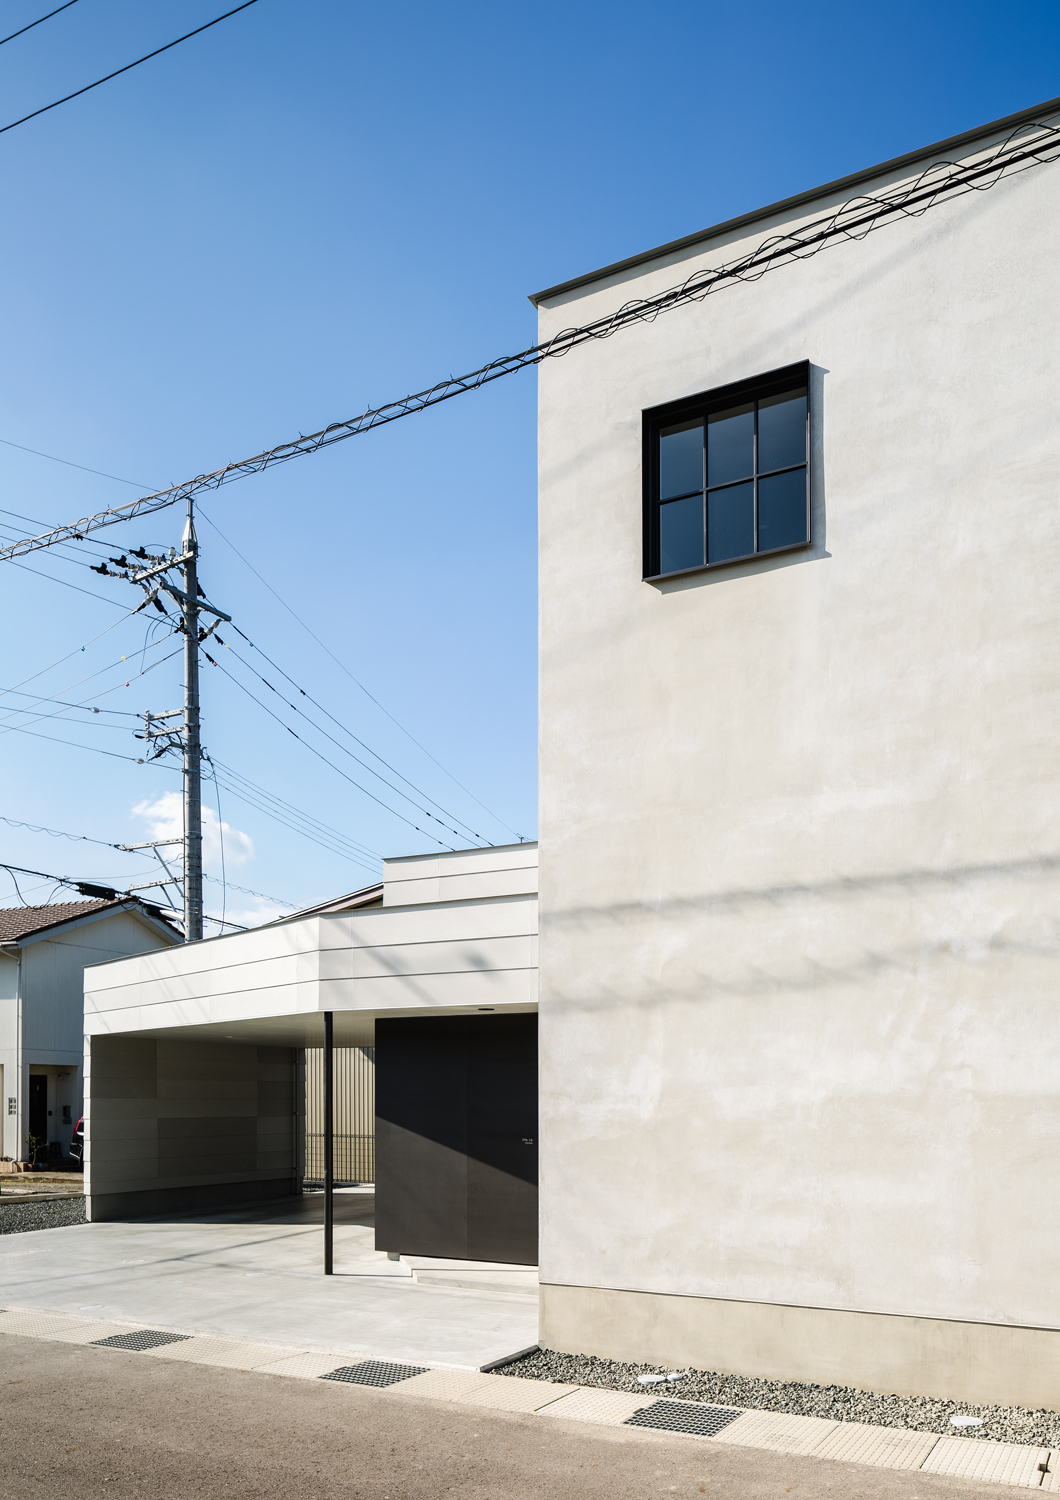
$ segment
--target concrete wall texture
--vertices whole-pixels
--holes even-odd
[[[196,1210],[300,1192],[297,1165],[304,1123],[297,1118],[296,1050],[291,1048],[116,1036],[91,1037],[86,1062],[86,1100],[89,1123],[85,1189],[92,1221],[163,1211]]]
[[[1060,220],[1060,164],[1042,166],[680,309],[540,367],[541,733],[541,1261],[543,1341],[555,1347],[950,1395],[1060,1405],[1060,1303],[1047,1192],[1060,1160],[1060,917],[1060,438],[1055,391],[1060,294],[1053,268]],[[812,547],[652,586],[641,581],[642,410],[808,358],[812,362]],[[540,309],[543,339],[757,246],[782,225],[766,221],[557,297]],[[877,1319],[877,1376],[865,1356],[867,1317]]]

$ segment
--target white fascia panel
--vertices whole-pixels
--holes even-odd
[[[337,949],[321,955],[320,980],[324,982],[335,979],[365,980],[370,978],[419,975],[428,983],[432,975],[477,973],[533,967],[532,946],[537,941],[526,935],[514,937],[452,941],[443,943],[420,943],[390,946]]]
[[[85,1017],[86,1035],[112,1035],[149,1030],[231,1023],[242,1021],[318,1013],[323,1007],[319,999],[319,985],[310,986],[284,987],[268,992],[257,991],[241,995],[202,997],[192,1000],[133,1004],[124,1009],[98,1012]]]
[[[323,951],[352,947],[385,949],[397,945],[414,945],[427,942],[464,941],[537,933],[537,895],[520,895],[470,906],[460,905],[415,906],[375,910],[320,919],[320,946]]]
[[[408,975],[324,981],[320,987],[322,1009],[335,1010],[367,1010],[378,1012],[516,1006],[537,1008],[538,978],[536,969],[524,968],[501,971],[471,972],[450,974]]]

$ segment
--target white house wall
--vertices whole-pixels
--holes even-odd
[[[19,966],[17,955],[9,952],[0,952],[0,1155],[16,1157],[21,1154],[18,1148],[18,1115],[8,1115],[8,1098],[18,1099],[16,1083],[18,1073],[18,988]]]
[[[1060,978],[1060,522],[1055,367],[1060,338],[1060,165],[1045,165],[624,331],[540,367],[542,1340],[557,1348],[1033,1404],[1060,1402],[1060,1333],[1043,1356],[1037,1330],[1060,1330],[1051,1223],[1041,1198],[1060,1161],[1058,982]],[[807,359],[812,362],[812,548],[654,585],[642,583],[641,410]],[[559,297],[541,310],[541,339],[740,256],[786,225],[767,221]]]

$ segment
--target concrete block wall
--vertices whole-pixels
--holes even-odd
[[[296,1049],[193,1040],[160,1040],[131,1037],[91,1037],[86,1052],[86,1196],[92,1221],[163,1212],[196,1211],[291,1194],[300,1190],[300,1142],[305,1123],[300,1120]]]

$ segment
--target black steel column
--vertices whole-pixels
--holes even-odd
[[[324,1012],[324,1118],[323,1123],[324,1143],[324,1275],[333,1275],[333,1190],[334,1186],[333,1153],[333,1012]]]

